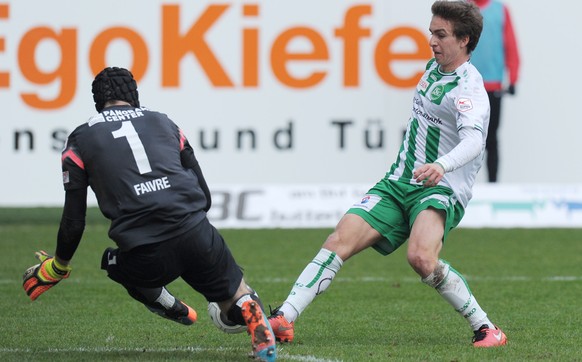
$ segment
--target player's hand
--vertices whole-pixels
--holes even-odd
[[[23,287],[29,297],[33,302],[42,294],[62,280],[69,277],[71,269],[69,266],[63,265],[57,262],[54,257],[48,254],[44,251],[39,251],[34,254],[41,263],[28,268],[23,275]]]
[[[440,182],[444,175],[445,171],[441,165],[437,163],[430,163],[421,166],[413,171],[413,175],[418,183],[422,183],[425,187],[429,187],[436,186]]]
[[[512,85],[509,85],[507,89],[507,93],[511,95],[515,95],[516,93],[515,85],[514,84],[510,84]]]

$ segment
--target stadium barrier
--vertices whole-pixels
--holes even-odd
[[[360,201],[370,185],[356,184],[317,185],[313,184],[295,185],[256,185],[248,186],[220,185],[213,188],[213,206],[208,215],[211,220],[218,228],[303,228],[334,227],[340,218],[351,205]],[[468,228],[509,227],[541,228],[546,227],[582,227],[582,184],[558,185],[479,184],[475,185],[473,197],[459,226]]]

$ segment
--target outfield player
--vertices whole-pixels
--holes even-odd
[[[434,54],[418,84],[413,99],[412,110],[404,140],[397,158],[383,179],[370,189],[360,202],[353,205],[341,219],[316,256],[305,268],[298,278],[285,302],[268,317],[278,341],[291,342],[294,337],[294,321],[320,293],[326,290],[345,261],[366,248],[372,247],[383,255],[388,255],[408,241],[407,260],[424,283],[433,288],[468,322],[474,333],[473,345],[477,347],[490,347],[504,345],[507,339],[504,333],[492,323],[473,295],[462,275],[447,262],[438,257],[449,231],[459,223],[472,194],[472,187],[482,163],[489,118],[489,105],[481,76],[469,60],[471,52],[477,44],[482,28],[482,17],[476,5],[463,1],[436,1],[432,7],[432,18],[429,28],[431,33],[430,44]]]
[[[254,357],[273,362],[276,358],[275,340],[258,296],[246,284],[241,270],[219,232],[209,223],[206,214],[211,205],[210,192],[192,148],[182,131],[164,114],[140,107],[136,81],[128,70],[114,67],[105,69],[98,74],[91,85],[97,113],[70,134],[62,154],[62,165],[65,199],[54,258],[43,251],[36,253],[41,263],[28,269],[24,276],[24,288],[33,301],[70,274],[71,268],[69,264],[81,240],[85,225],[88,186],[94,191],[101,211],[111,222],[109,237],[116,243],[117,248],[109,248],[103,253],[101,265],[111,279],[123,286],[131,297],[142,303],[151,311],[163,317],[185,325],[193,324],[197,318],[196,311],[172,295],[165,286],[179,277],[211,302],[217,302],[228,320],[246,326],[251,337]]]

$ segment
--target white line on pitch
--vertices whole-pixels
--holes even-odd
[[[520,276],[499,276],[491,277],[473,276],[469,274],[464,274],[465,279],[477,281],[485,281],[524,282],[538,281],[557,282],[582,281],[582,276],[548,276],[542,277]],[[337,277],[333,280],[337,282],[346,282],[371,283],[378,282],[382,283],[407,282],[417,282],[420,280],[415,277],[390,278],[371,276],[369,277]],[[275,283],[292,283],[296,281],[289,278],[253,278],[254,282]],[[21,284],[20,279],[0,279],[0,285]],[[67,280],[67,284],[73,283],[78,284],[82,284],[87,283],[88,279],[81,277]],[[104,278],[102,279],[91,279],[92,284],[111,284],[111,280]]]
[[[211,351],[229,351],[236,350],[233,348],[225,348],[221,347],[215,348],[190,347],[176,348],[160,348],[156,349],[144,348],[120,348],[102,347],[88,348],[80,347],[78,348],[66,348],[62,349],[58,348],[50,348],[46,350],[35,350],[27,348],[0,348],[0,353],[12,353],[16,354],[27,353],[43,354],[64,353],[111,353],[128,352],[151,353],[191,352],[200,353]],[[278,357],[283,357],[290,360],[305,362],[339,362],[339,360],[333,360],[318,358],[314,356],[292,355],[285,353],[278,353]]]

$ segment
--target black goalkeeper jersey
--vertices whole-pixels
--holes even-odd
[[[198,224],[206,215],[205,210],[207,199],[195,172],[184,164],[185,148],[190,147],[180,128],[164,114],[130,106],[114,106],[105,110],[74,130],[69,136],[62,154],[63,179],[65,190],[73,190],[90,186],[95,194],[101,211],[111,222],[109,236],[124,251],[141,245],[164,241],[181,234]]]

